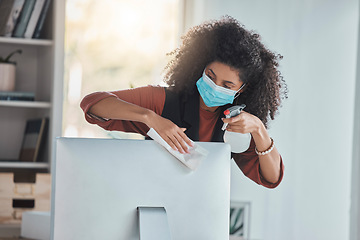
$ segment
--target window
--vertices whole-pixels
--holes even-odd
[[[178,41],[179,5],[179,0],[154,0],[150,1],[142,0],[121,0],[116,1],[110,0],[97,1],[93,0],[73,0],[66,3],[65,63],[64,103],[63,122],[63,135],[69,137],[116,137],[123,133],[108,132],[85,121],[83,112],[80,108],[80,101],[87,94],[97,91],[107,91],[123,89],[151,84],[160,84],[162,80],[162,72],[168,60],[166,54],[175,49]]]

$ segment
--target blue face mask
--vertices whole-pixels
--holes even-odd
[[[211,107],[222,106],[228,104],[232,104],[234,100],[235,96],[245,85],[245,84],[242,85],[240,89],[236,91],[222,87],[217,85],[206,75],[204,70],[203,76],[196,82],[196,84],[199,92],[206,106]]]

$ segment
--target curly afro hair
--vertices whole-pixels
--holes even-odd
[[[275,54],[267,49],[260,41],[260,36],[255,32],[246,30],[237,20],[229,16],[225,16],[218,20],[209,21],[190,29],[187,34],[182,37],[182,45],[172,52],[168,54],[174,58],[166,66],[165,71],[164,80],[173,91],[184,94],[186,96],[195,90],[196,82],[202,75],[203,71],[207,65],[215,61],[221,62],[239,71],[239,78],[248,85],[243,93],[235,100],[233,104],[246,104],[246,111],[258,117],[263,122],[266,127],[269,119],[273,120],[281,104],[281,100],[287,97],[287,86],[277,68],[279,66],[278,61],[283,56]]]

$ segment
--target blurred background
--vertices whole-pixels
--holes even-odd
[[[191,27],[209,19],[217,19],[226,14],[236,18],[248,29],[254,30],[262,36],[262,40],[269,49],[283,55],[280,68],[289,89],[289,98],[284,101],[280,113],[270,125],[269,130],[283,158],[285,165],[285,175],[282,183],[275,189],[271,190],[258,186],[245,177],[234,164],[232,170],[231,201],[248,202],[250,206],[248,239],[294,240],[315,239],[324,240],[359,239],[360,195],[359,163],[360,159],[360,126],[359,33],[359,0],[333,0],[192,0],[118,0],[114,1],[72,0],[66,2],[65,69],[63,128],[64,136],[79,137],[123,137],[138,138],[138,136],[106,131],[85,122],[79,103],[85,95],[95,91],[105,91],[122,89],[152,84],[162,84],[162,72],[168,60],[166,55],[179,45],[181,35]]]
[[[149,84],[161,84],[161,72],[167,63],[167,53],[175,49],[179,40],[179,0],[161,0],[147,1],[143,0],[129,1],[115,1],[75,0],[66,2],[65,62],[65,94],[63,132],[65,136],[92,137],[111,137],[117,133],[105,131],[96,126],[92,126],[85,122],[83,114],[80,110],[79,103],[84,95],[96,91],[109,91],[137,87]]]

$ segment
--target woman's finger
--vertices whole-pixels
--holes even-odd
[[[241,115],[244,113],[240,113],[239,115],[229,118],[222,118],[222,121],[225,123],[233,123],[243,120],[244,116]]]
[[[184,153],[189,153],[188,146],[183,138],[180,134],[176,134],[178,135],[175,135],[175,137],[180,145],[181,147],[180,151],[181,150],[183,150],[179,152]]]
[[[188,146],[193,147],[194,145],[193,141],[189,138],[188,137],[184,132],[180,132],[179,134]]]
[[[226,129],[226,130],[234,132],[245,133],[247,133],[247,127],[245,125],[241,124],[229,124]]]
[[[229,127],[225,130],[233,132],[245,133],[244,129],[242,128],[231,126],[233,127]]]
[[[179,138],[175,137],[177,136],[172,135],[168,136],[168,137],[172,143],[174,146],[175,144],[175,146],[178,152],[179,151],[181,153],[185,153],[184,149],[183,148],[178,139],[180,138],[178,137]]]
[[[179,151],[175,144],[173,142],[170,138],[169,136],[165,135],[166,136],[160,135],[163,140],[165,140],[165,141],[173,150],[178,151]]]

